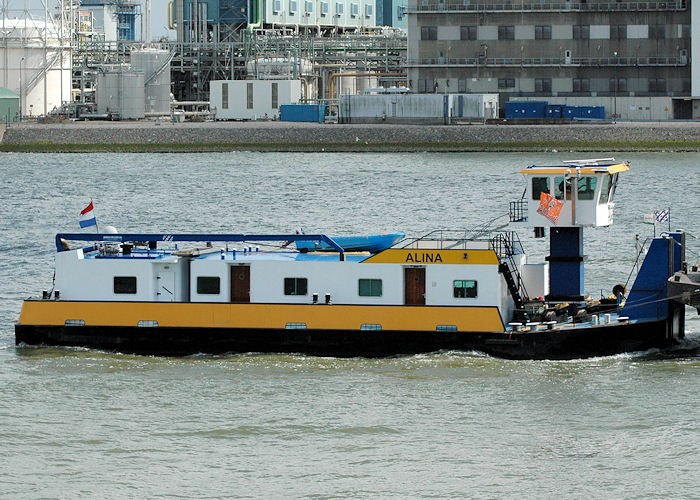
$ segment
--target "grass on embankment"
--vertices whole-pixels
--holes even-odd
[[[212,152],[247,151],[276,152],[402,152],[423,151],[446,152],[509,152],[558,150],[563,151],[614,151],[618,152],[631,151],[700,151],[700,140],[612,141],[536,141],[495,143],[455,142],[435,142],[377,143],[361,142],[306,143],[294,142],[244,143],[233,142],[209,143],[104,143],[91,144],[85,143],[61,144],[45,142],[17,144],[0,144],[0,152],[71,153],[116,152],[145,153]]]

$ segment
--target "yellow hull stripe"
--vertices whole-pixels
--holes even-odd
[[[19,321],[23,325],[64,325],[66,320],[83,320],[86,325],[113,326],[136,326],[140,320],[157,321],[159,326],[180,327],[276,328],[285,328],[288,323],[305,323],[309,329],[360,329],[362,324],[380,324],[384,330],[417,330],[434,331],[437,325],[456,325],[460,331],[504,331],[504,326],[497,307],[392,306],[338,305],[199,303],[98,302],[46,301],[24,301]]]
[[[441,264],[485,264],[498,265],[499,262],[496,253],[492,250],[460,250],[452,249],[446,250],[424,249],[387,249],[363,261],[363,263],[400,263],[408,265]]]

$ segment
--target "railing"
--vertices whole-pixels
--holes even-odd
[[[519,200],[510,202],[509,213],[509,218],[510,222],[523,222],[527,220],[528,200]]]
[[[409,9],[408,13],[447,12],[458,12],[462,11],[473,12],[558,12],[562,11],[587,12],[606,12],[615,11],[619,12],[638,11],[679,11],[687,9],[687,2],[683,0],[679,1],[626,2],[610,2],[590,3],[585,1],[569,2],[552,2],[526,3],[506,2],[497,4],[472,2],[468,0],[462,0],[458,2],[433,1],[419,0],[416,9]]]
[[[593,58],[579,57],[567,58],[563,57],[549,58],[485,58],[481,57],[465,58],[449,58],[439,57],[436,58],[407,59],[406,67],[434,66],[501,67],[518,66],[573,66],[596,67],[632,67],[685,66],[689,63],[687,58],[675,57],[597,57]]]

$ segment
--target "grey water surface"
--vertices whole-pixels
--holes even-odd
[[[700,317],[687,308],[687,340],[675,349],[566,362],[501,360],[474,353],[446,353],[376,360],[267,355],[173,358],[141,357],[77,349],[15,347],[13,327],[24,298],[51,287],[55,232],[78,232],[78,213],[92,198],[98,222],[126,232],[293,232],[298,226],[309,232],[348,234],[404,231],[414,237],[440,227],[461,229],[507,223],[508,201],[520,198],[524,186],[519,170],[529,164],[608,155],[582,154],[267,154],[243,152],[215,154],[0,154],[0,497],[13,498],[193,498],[359,498],[482,498],[700,498]],[[700,153],[618,154],[632,162],[631,171],[621,175],[613,227],[585,230],[586,291],[595,297],[628,280],[635,258],[635,234],[643,241],[654,232],[642,214],[670,206],[673,228],[688,231],[688,259],[700,262],[700,171]],[[547,243],[523,231],[520,237],[535,261],[544,257]]]

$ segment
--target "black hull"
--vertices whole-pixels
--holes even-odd
[[[486,332],[386,331],[198,328],[158,327],[50,326],[15,325],[16,344],[83,347],[141,355],[182,356],[200,353],[213,354],[258,352],[265,353],[294,353],[318,356],[345,357],[383,357],[434,352],[443,350],[480,351],[493,356],[510,359],[573,359],[668,347],[674,340],[665,320],[646,322],[520,333]]]

